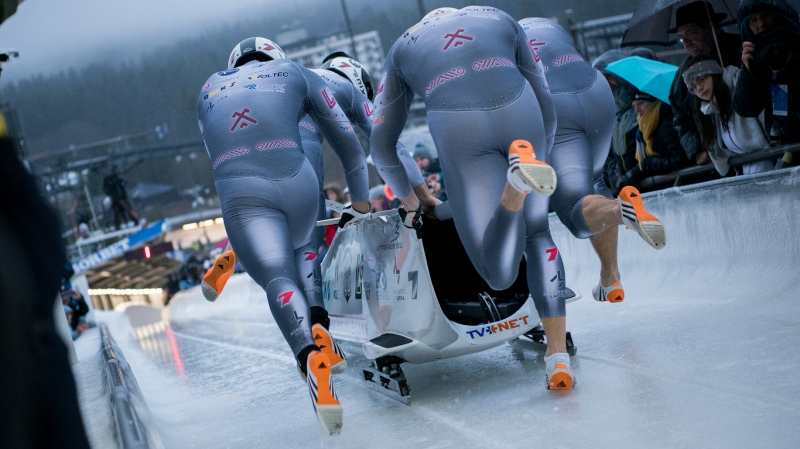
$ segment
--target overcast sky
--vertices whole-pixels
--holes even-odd
[[[0,25],[0,50],[14,49],[19,51],[20,57],[4,65],[0,83],[16,80],[38,73],[49,74],[71,66],[81,66],[99,52],[104,53],[115,48],[123,49],[123,54],[137,59],[140,54],[134,54],[139,46],[143,51],[158,45],[166,38],[181,38],[196,34],[205,27],[215,27],[247,16],[249,8],[263,9],[269,2],[261,0],[72,0],[25,0],[18,8],[16,14]]]

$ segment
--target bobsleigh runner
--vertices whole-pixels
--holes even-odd
[[[527,286],[524,257],[516,281],[508,290],[493,291],[473,267],[458,237],[452,220],[425,220],[421,240],[403,224],[396,210],[373,214],[338,231],[322,263],[322,290],[324,304],[329,313],[331,335],[347,349],[363,347],[363,355],[372,362],[360,368],[367,385],[406,404],[410,398],[410,389],[400,366],[403,362],[417,364],[484,351],[507,342],[545,350],[544,334]],[[576,351],[569,333],[567,333],[568,351],[572,356]],[[565,287],[569,302],[581,297]],[[328,207],[341,211],[342,204],[327,201]],[[318,225],[335,223],[336,219],[320,221]]]

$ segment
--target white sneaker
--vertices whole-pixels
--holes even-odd
[[[532,190],[544,196],[551,196],[556,187],[556,175],[554,169],[546,163],[537,160],[535,156],[533,147],[528,141],[522,140],[515,140],[510,146],[508,154],[509,166],[507,174],[507,178],[510,184],[517,190],[526,194]]]
[[[646,211],[643,205],[640,194],[637,189],[631,186],[626,186],[621,191],[617,200],[621,204],[622,220],[626,227],[635,231],[649,244],[656,249],[661,249],[665,246],[666,240],[664,225],[657,218]]]
[[[338,435],[341,431],[343,423],[343,409],[334,390],[331,380],[331,365],[330,360],[327,355],[320,351],[312,351],[307,358],[307,384],[317,418],[322,427],[328,435]]]
[[[624,290],[621,283],[615,283],[608,287],[604,287],[600,282],[593,288],[592,293],[595,301],[617,303],[623,301],[625,296]]]
[[[568,353],[556,353],[545,358],[546,366],[546,385],[549,390],[559,390],[563,391],[572,389],[575,384],[575,379],[572,374],[569,357]]]

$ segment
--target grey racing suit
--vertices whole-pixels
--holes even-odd
[[[374,112],[374,105],[350,81],[331,71],[319,69],[311,69],[324,80],[352,125],[358,126],[369,140],[372,127],[372,116]],[[310,124],[310,120],[304,119],[299,124],[303,148],[307,159],[311,162],[317,173],[319,179],[321,204],[318,219],[322,221],[325,217],[324,193],[322,189],[324,185],[324,168],[321,143],[324,137]],[[408,176],[411,189],[424,182],[422,175],[415,162],[402,143],[397,142],[397,151]],[[324,229],[320,227],[314,231],[313,239],[317,249],[324,239]]]
[[[197,102],[197,111],[201,130],[212,165],[216,189],[221,201],[225,228],[233,248],[252,278],[265,290],[270,309],[284,337],[296,357],[305,349],[314,346],[311,331],[310,306],[322,306],[319,259],[309,240],[317,215],[319,197],[317,176],[303,153],[298,124],[306,114],[311,116],[341,159],[353,201],[368,201],[368,179],[364,153],[344,114],[330,90],[316,74],[288,60],[282,59],[262,63],[252,62],[238,68],[219,72],[211,76],[203,87]]]
[[[551,204],[563,224],[578,238],[587,238],[593,235],[583,215],[583,200],[588,195],[597,194],[613,198],[603,179],[603,167],[609,152],[616,111],[614,98],[607,81],[597,70],[584,61],[575,48],[571,36],[553,20],[541,18],[527,18],[519,22],[527,36],[529,44],[543,64],[555,107],[558,121],[554,145],[550,155],[550,164],[556,170],[558,186],[551,198]]]
[[[475,268],[493,289],[501,290],[509,287],[515,279],[523,253],[527,259],[527,278],[530,291],[540,317],[564,316],[564,269],[548,225],[548,199],[535,193],[527,194],[522,212],[511,212],[499,205],[507,179],[509,146],[516,139],[526,139],[533,145],[537,159],[549,162],[556,126],[556,115],[541,63],[536,60],[523,30],[508,14],[495,8],[475,6],[420,22],[403,34],[389,50],[377,93],[370,151],[380,174],[397,194],[397,186],[409,185],[393,148],[405,122],[413,96],[418,95],[425,100],[428,122],[448,185],[448,196],[457,232]]]

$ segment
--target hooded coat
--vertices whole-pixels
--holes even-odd
[[[627,53],[621,50],[610,50],[600,55],[591,65],[605,75],[611,75],[619,81],[620,87],[613,92],[617,111],[612,136],[611,150],[604,166],[604,177],[611,190],[616,194],[626,181],[626,173],[639,167],[636,158],[636,134],[638,130],[638,124],[637,117],[632,104],[637,89],[632,85],[617,75],[604,70],[609,64],[633,55],[650,59],[657,60],[655,53],[648,49],[642,48],[637,48]]]
[[[725,176],[729,170],[728,158],[736,154],[747,153],[760,150],[769,146],[769,140],[764,128],[763,118],[744,117],[735,113],[731,116],[729,129],[726,131],[720,118],[715,102],[702,101],[701,111],[713,119],[716,130],[716,143],[709,151],[709,155],[715,167],[720,175]],[[722,77],[724,83],[732,89],[741,72],[736,67],[730,66],[725,68]],[[768,164],[755,163],[745,165],[744,173],[755,173],[763,170],[758,168],[768,167]],[[723,136],[727,132],[737,144],[737,150],[727,148]]]
[[[745,117],[757,117],[764,111],[766,129],[778,140],[786,143],[800,141],[800,66],[800,18],[797,11],[784,0],[743,0],[739,9],[739,23],[743,41],[757,43],[759,38],[749,29],[748,22],[752,14],[769,12],[783,19],[777,25],[780,29],[779,33],[789,44],[793,44],[792,55],[788,67],[775,75],[773,80],[773,73],[771,69],[755,60],[750,61],[750,70],[742,66],[734,91],[733,103],[735,112]],[[773,82],[778,85],[785,85],[788,89],[788,108],[787,115],[774,115],[771,91]]]
[[[673,113],[673,124],[679,136],[681,144],[689,159],[694,165],[695,157],[703,148],[699,132],[699,122],[694,108],[695,97],[688,90],[682,78],[682,73],[696,62],[708,58],[703,56],[696,58],[687,55],[676,74],[672,84],[669,98]],[[732,65],[738,67],[741,63],[741,40],[739,36],[722,32],[717,37],[723,61],[722,67]],[[715,49],[713,55],[717,54]]]

